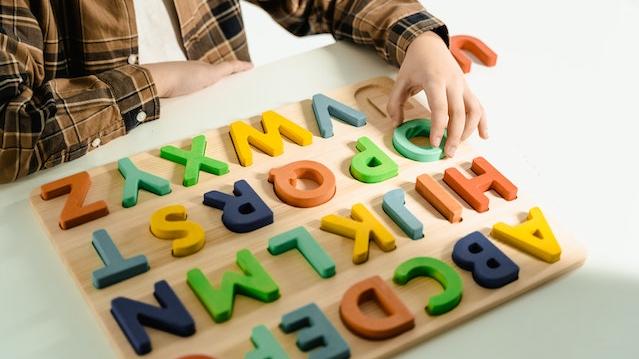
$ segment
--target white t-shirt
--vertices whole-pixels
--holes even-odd
[[[173,0],[134,0],[138,34],[138,46],[139,50],[138,59],[140,64],[168,61],[184,61],[186,58],[181,42],[181,37],[178,19]]]

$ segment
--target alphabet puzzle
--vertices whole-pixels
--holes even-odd
[[[441,150],[413,144],[411,138],[427,136],[429,125],[427,109],[414,98],[404,107],[407,124],[396,130],[384,111],[393,82],[389,78],[375,78],[263,113],[257,122],[241,120],[173,144],[47,184],[34,191],[30,200],[41,223],[120,356],[163,358],[293,358],[307,355],[312,358],[376,358],[393,354],[578,267],[585,259],[584,251],[538,203],[544,199],[526,200],[527,191],[511,182],[508,164],[484,158],[467,145],[461,145],[454,159],[441,158]]]

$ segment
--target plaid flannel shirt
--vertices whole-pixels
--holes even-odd
[[[137,63],[138,42],[133,0],[0,0],[0,183],[6,183],[42,169],[75,159],[144,123],[159,118],[160,105],[156,89],[149,72]],[[408,46],[417,35],[433,30],[448,42],[448,34],[444,24],[424,10],[417,0],[249,0],[269,13],[271,17],[290,32],[298,36],[320,33],[331,33],[336,40],[345,39],[374,48],[388,63],[400,65]],[[239,0],[174,0],[187,59],[217,63],[233,59],[250,60],[241,14]]]

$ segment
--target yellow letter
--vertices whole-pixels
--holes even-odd
[[[187,220],[186,208],[181,205],[172,205],[160,209],[153,213],[150,222],[150,230],[155,237],[162,239],[172,239],[172,252],[174,256],[186,256],[194,253],[200,250],[205,244],[205,234],[202,228],[198,223]]]
[[[556,262],[560,259],[561,249],[558,244],[553,233],[546,220],[542,212],[537,206],[530,210],[526,221],[514,227],[501,222],[494,225],[491,232],[491,236],[524,252],[550,263]]]
[[[261,124],[264,132],[260,131],[246,123],[239,121],[235,121],[230,126],[230,135],[239,161],[242,166],[249,166],[253,163],[252,154],[249,143],[270,156],[280,156],[283,152],[283,142],[282,135],[301,146],[306,146],[312,143],[312,133],[273,111],[267,111],[262,114]]]
[[[360,202],[352,206],[351,219],[336,215],[327,215],[321,219],[321,229],[329,232],[349,238],[354,239],[353,256],[352,263],[359,264],[368,260],[369,245],[369,240],[372,238],[379,247],[384,251],[390,251],[396,248],[394,237]]]

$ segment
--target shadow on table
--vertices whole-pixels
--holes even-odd
[[[83,299],[79,289],[74,285],[74,281],[63,265],[41,227],[35,218],[27,199],[0,208],[0,319],[0,358],[33,358],[37,357],[58,358],[83,358],[88,353],[92,353],[91,358],[112,358],[114,354],[108,347],[108,340],[102,333],[98,322],[91,316],[89,307]]]
[[[429,341],[408,350],[396,357],[404,359],[432,357],[459,358],[471,356],[475,358],[587,358],[639,358],[639,348],[636,337],[639,326],[639,278],[593,268],[585,267],[529,293]]]

